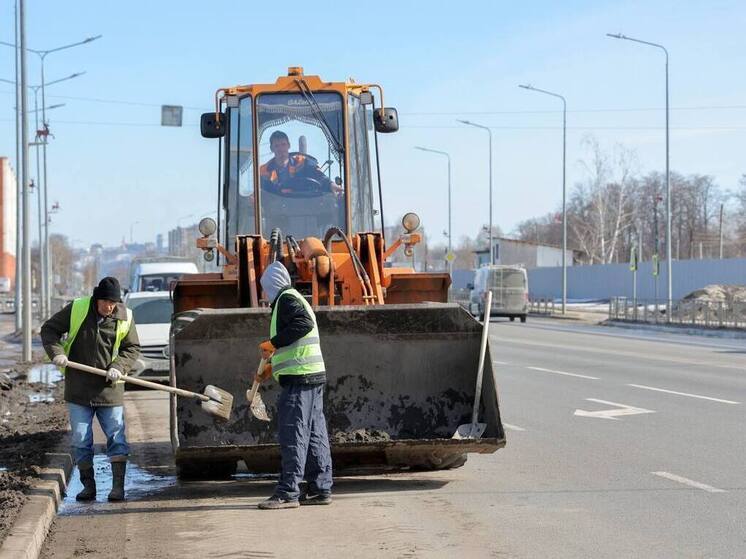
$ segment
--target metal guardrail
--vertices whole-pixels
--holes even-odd
[[[684,326],[711,328],[723,328],[746,329],[746,302],[735,302],[729,303],[721,301],[716,302],[699,300],[694,299],[673,301],[669,314],[667,301],[655,300],[634,300],[624,297],[619,297],[609,300],[609,320],[655,324],[670,324]]]
[[[554,299],[544,298],[539,298],[537,299],[529,299],[529,313],[534,314],[547,315],[551,315],[556,312]]]

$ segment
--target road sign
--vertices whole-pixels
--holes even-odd
[[[182,125],[183,106],[176,106],[162,105],[161,126],[172,126],[181,127]]]
[[[638,260],[636,247],[632,247],[630,254],[630,271],[637,271],[638,267]]]
[[[446,259],[448,262],[452,262],[454,261],[456,257],[454,253],[452,252],[448,252],[446,255]]]
[[[601,418],[614,420],[618,420],[620,416],[634,415],[639,414],[655,413],[655,411],[603,400],[590,398],[585,399],[589,401],[617,407],[612,409],[595,411],[591,411],[576,409],[574,413],[575,416],[597,418]]]
[[[659,258],[657,254],[652,255],[652,272],[653,276],[658,276],[660,271],[660,265]]]

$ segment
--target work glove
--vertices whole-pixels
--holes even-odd
[[[58,354],[53,357],[52,362],[55,365],[60,368],[64,368],[67,366],[68,362],[68,357],[64,354]]]
[[[272,355],[275,351],[275,348],[269,339],[259,344],[259,350],[263,359],[268,360],[270,359]]]
[[[118,381],[124,376],[122,372],[112,366],[107,372],[106,378],[113,384],[114,384]]]
[[[264,367],[261,372],[256,375],[256,380],[261,383],[262,383],[270,379],[272,374],[272,368],[271,364],[267,363]]]

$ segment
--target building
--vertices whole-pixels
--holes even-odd
[[[12,289],[15,284],[16,260],[17,208],[17,183],[15,174],[7,157],[0,157],[0,278],[9,278],[9,283]]]
[[[503,238],[494,238],[493,243],[494,263],[502,265],[521,265],[528,269],[533,268],[562,266],[562,247],[540,244],[522,240]],[[477,268],[489,263],[489,249],[485,248],[475,251]],[[569,249],[566,252],[566,264],[570,267],[573,263],[573,251]]]

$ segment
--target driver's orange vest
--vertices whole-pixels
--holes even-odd
[[[275,185],[279,184],[279,176],[276,164],[274,159],[260,166],[260,179],[268,180]],[[295,154],[289,157],[288,165],[287,169],[290,177],[294,177],[302,169],[306,162],[306,156],[299,154]]]

